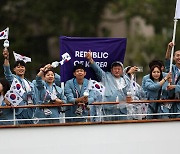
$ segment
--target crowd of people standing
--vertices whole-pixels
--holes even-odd
[[[60,122],[58,118],[62,116],[65,112],[66,122],[84,122],[88,120],[87,116],[90,115],[96,117],[89,120],[94,121],[99,121],[98,115],[102,116],[104,121],[115,120],[123,120],[130,119],[127,115],[133,112],[135,114],[146,114],[143,116],[131,116],[131,119],[140,119],[147,118],[147,119],[162,118],[174,118],[180,116],[180,103],[156,103],[156,102],[145,104],[136,104],[132,105],[127,103],[110,105],[109,104],[98,106],[92,105],[93,102],[110,102],[125,101],[128,94],[130,94],[133,100],[142,100],[146,99],[151,100],[176,99],[180,99],[180,50],[175,51],[174,56],[175,65],[172,65],[172,71],[169,72],[171,48],[175,45],[171,42],[169,42],[165,57],[165,66],[161,60],[154,60],[149,63],[149,74],[145,75],[142,80],[142,84],[140,86],[136,81],[136,75],[135,75],[139,68],[135,66],[129,66],[125,68],[119,60],[112,63],[110,72],[106,72],[101,69],[92,58],[91,51],[86,53],[86,59],[89,61],[91,69],[95,72],[98,79],[106,89],[103,95],[95,90],[88,88],[89,80],[85,78],[86,74],[86,68],[81,64],[76,65],[73,72],[74,78],[66,81],[64,89],[60,88],[61,82],[61,77],[55,73],[50,63],[49,64],[43,65],[38,69],[36,79],[31,82],[25,78],[26,66],[25,62],[21,60],[15,62],[13,69],[14,74],[11,72],[9,58],[9,52],[6,47],[3,51],[4,63],[4,71],[5,79],[0,79],[0,106],[12,106],[12,103],[5,98],[5,95],[12,85],[14,78],[18,80],[25,93],[21,94],[22,101],[17,105],[53,104],[61,104],[72,103],[74,106],[60,107],[49,107],[27,108],[19,108],[15,110],[16,124],[56,123]],[[13,121],[5,121],[13,119],[13,110],[10,108],[0,110],[0,125],[8,124],[13,124]],[[167,114],[169,113],[178,113],[176,114]],[[154,113],[159,113],[158,115]]]

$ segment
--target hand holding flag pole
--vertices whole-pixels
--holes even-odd
[[[7,39],[5,40],[3,45],[6,50],[9,46],[9,41]]]
[[[176,4],[176,8],[174,20],[174,24],[173,35],[173,39],[172,40],[173,44],[175,44],[175,42],[176,28],[178,19],[180,19],[180,1],[178,0],[177,0]],[[172,72],[172,66],[173,60],[174,50],[174,46],[173,46],[171,50],[170,66],[170,72]]]
[[[62,57],[62,59],[59,63],[58,61],[52,62],[51,66],[54,68],[57,68],[55,67],[59,66],[59,64],[63,65],[64,63],[69,61],[71,58],[70,56],[67,52],[63,54]]]

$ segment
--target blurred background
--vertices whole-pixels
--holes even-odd
[[[144,70],[143,72],[136,75],[140,78],[149,72],[148,63],[154,59],[160,59],[164,61],[165,54],[168,42],[172,40],[176,0],[93,0],[53,0],[49,1],[39,0],[0,0],[0,31],[4,30],[6,27],[10,27],[9,36],[10,48],[9,46],[11,64],[15,63],[12,51],[32,58],[32,63],[27,63],[27,68],[26,77],[31,80],[35,78],[36,74],[36,70],[40,64],[49,63],[55,60],[59,60],[60,58],[59,54],[60,50],[59,41],[59,36],[63,35],[66,36],[91,37],[127,37],[127,48],[125,56],[124,65],[126,66],[130,65],[143,66]],[[180,39],[180,25],[177,24],[176,43],[175,50],[180,49],[180,44],[177,43]],[[3,58],[1,53],[0,55],[0,77],[4,77],[3,70]],[[0,40],[0,44],[1,52],[3,49],[3,44],[4,40]],[[57,71],[60,71],[58,66]]]

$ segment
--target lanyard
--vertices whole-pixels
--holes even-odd
[[[77,99],[78,98],[79,98],[82,90],[83,84],[80,90],[80,92],[77,90],[75,82],[75,78],[74,77],[73,82],[74,86]]]

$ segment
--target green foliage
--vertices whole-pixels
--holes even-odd
[[[35,78],[32,74],[39,64],[51,62],[52,58],[49,54],[48,39],[53,37],[57,39],[57,43],[60,35],[75,36],[79,36],[88,37],[97,36],[97,28],[99,24],[102,12],[104,11],[104,8],[108,2],[112,0],[98,0],[94,1],[88,0],[54,0],[50,1],[38,0],[33,1],[29,0],[1,0],[0,3],[1,7],[0,12],[0,20],[3,21],[0,27],[1,31],[8,26],[10,27],[10,37],[9,35],[10,46],[9,50],[12,51],[13,50],[19,53],[33,58],[33,63],[27,65],[31,70],[27,72],[28,77]],[[2,68],[0,72],[2,75]],[[0,57],[2,60],[2,54]],[[1,61],[1,65],[3,62]],[[57,46],[58,49],[58,43]],[[56,56],[59,57],[59,55]]]
[[[1,21],[0,30],[2,30],[9,26],[10,28],[10,34],[9,38],[10,44],[10,51],[14,50],[18,53],[29,56],[33,59],[33,63],[28,64],[28,70],[27,74],[29,78],[34,78],[35,76],[34,70],[42,63],[47,63],[52,61],[52,57],[50,57],[49,52],[48,40],[51,38],[56,38],[58,43],[60,35],[89,37],[98,36],[98,27],[103,16],[104,10],[108,5],[114,14],[121,12],[124,12],[124,19],[127,24],[127,29],[129,29],[132,18],[138,16],[142,17],[146,23],[154,27],[155,35],[152,37],[144,37],[144,35],[137,32],[132,37],[131,34],[127,34],[128,41],[125,61],[125,65],[140,65],[145,67],[146,73],[148,69],[147,65],[149,61],[155,58],[163,60],[168,42],[172,39],[174,13],[176,0],[98,0],[94,1],[90,0],[54,0],[50,1],[38,0],[1,0],[0,3],[1,8],[0,11],[0,19]],[[177,26],[176,42],[180,39],[180,26]],[[105,28],[103,31],[103,35],[107,37],[111,35],[109,30]],[[0,65],[2,66],[3,62],[2,54],[0,54]],[[177,43],[175,48],[180,50],[180,44]],[[0,69],[0,76],[3,76],[3,69]],[[13,61],[12,53],[11,55],[11,61]],[[141,31],[141,29],[137,29],[137,31]],[[3,44],[3,40],[1,40],[1,44]]]

